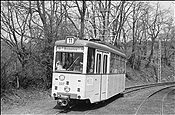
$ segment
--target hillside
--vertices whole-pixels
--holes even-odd
[[[156,74],[157,76],[157,68],[153,67],[155,66],[150,66],[152,67],[146,68],[143,67],[139,70],[135,70],[129,67],[127,67],[126,82],[126,86],[129,86],[143,84],[154,83],[158,82],[157,78]],[[161,82],[175,81],[175,77],[173,67],[163,66],[162,67]]]

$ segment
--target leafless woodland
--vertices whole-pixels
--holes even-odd
[[[1,2],[1,94],[2,94],[14,88],[18,89],[21,88],[26,88],[32,86],[41,87],[47,89],[51,88],[52,72],[53,48],[55,40],[65,39],[65,37],[70,35],[78,37],[80,39],[100,39],[125,51],[127,58],[127,68],[140,71],[144,68],[153,68],[154,72],[153,75],[157,76],[159,44],[158,44],[161,39],[161,64],[163,69],[165,67],[174,72],[175,64],[175,24],[172,22],[175,22],[170,10],[161,9],[159,1],[154,3],[143,1],[116,1],[106,0],[104,1],[5,1]],[[175,76],[175,73],[171,73]]]

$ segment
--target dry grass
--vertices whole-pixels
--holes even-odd
[[[20,89],[18,90],[12,90],[11,92],[7,93],[4,94],[1,98],[1,110],[4,110],[20,106],[25,106],[27,102],[28,103],[31,103],[37,100],[45,99],[50,97],[50,90],[46,91],[37,89]]]

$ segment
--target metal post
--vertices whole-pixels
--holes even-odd
[[[158,60],[158,81],[160,84],[161,80],[161,37],[159,37],[159,53],[158,57],[159,55]],[[160,17],[158,15],[158,22],[160,22]],[[158,8],[161,8],[160,7],[160,5],[158,1]],[[159,11],[160,14],[162,12],[158,9]]]
[[[158,83],[162,82],[161,81],[161,39],[159,37],[159,48],[158,61]]]
[[[174,54],[174,61],[173,62],[174,66],[174,70],[173,74],[174,80],[175,82],[175,51]]]

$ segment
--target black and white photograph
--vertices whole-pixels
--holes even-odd
[[[90,1],[82,0],[68,1],[58,0],[48,1],[38,1],[1,1],[1,115],[78,115],[97,115],[101,114],[106,115],[175,115],[175,1],[122,1],[104,0]]]

